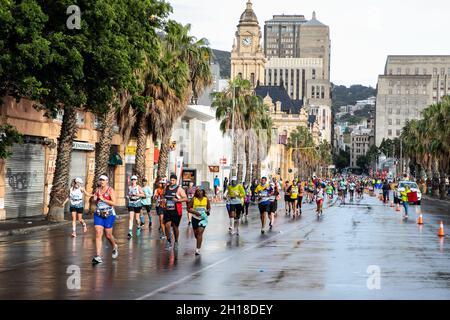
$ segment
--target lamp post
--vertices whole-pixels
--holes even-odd
[[[232,86],[233,90],[232,95],[232,115],[231,113],[232,119],[232,126],[231,131],[232,129],[231,136],[232,143],[231,158],[230,162],[231,166],[231,176],[233,176],[236,174],[234,170],[235,163],[234,162],[234,149],[235,145],[234,136],[235,116],[234,118],[235,104],[235,83],[236,82],[232,81]]]

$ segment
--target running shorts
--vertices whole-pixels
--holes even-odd
[[[71,212],[76,212],[78,214],[83,214],[84,208],[82,207],[74,207],[70,206],[70,212],[73,213]]]
[[[235,218],[238,219],[240,218],[242,211],[243,213],[243,208],[242,204],[230,204],[230,212],[235,212],[236,216]]]
[[[172,222],[172,223],[178,227],[179,226],[181,221],[181,217],[176,210],[166,210],[164,213],[164,223]]]
[[[276,200],[272,202],[271,201],[270,208],[271,209],[269,209],[271,213],[275,213],[277,210],[277,202]]]
[[[151,212],[151,205],[143,205],[143,208],[145,208],[146,212],[149,213]]]
[[[271,204],[270,202],[268,203],[259,203],[258,205],[260,213],[261,214],[266,213],[264,212],[269,213],[271,208]]]
[[[206,228],[206,226],[200,226],[199,223],[203,220],[199,220],[194,218],[191,220],[193,229],[195,230],[201,227],[202,228]]]
[[[101,226],[106,229],[110,229],[113,228],[114,222],[115,224],[116,217],[115,215],[111,215],[106,218],[101,217],[96,214],[94,214],[94,225],[97,226]]]
[[[156,207],[156,212],[158,216],[163,215],[164,213],[164,209],[160,207]]]
[[[140,206],[138,207],[128,207],[128,212],[140,213],[142,209],[142,207]]]

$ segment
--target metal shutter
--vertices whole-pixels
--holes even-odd
[[[84,151],[77,151],[73,150],[71,156],[71,161],[69,177],[69,188],[74,178],[80,178],[82,179],[84,183],[83,187],[85,187],[86,183],[86,152]],[[70,201],[68,201],[65,206],[65,211],[68,212],[69,210],[70,205]],[[86,202],[85,205],[86,207]]]
[[[12,156],[6,160],[5,192],[6,190],[5,201],[6,219],[21,217],[43,215],[44,189],[45,161],[44,147],[42,145],[25,143],[24,145],[14,144],[12,148]]]

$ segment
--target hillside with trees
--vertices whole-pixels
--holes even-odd
[[[213,60],[214,62],[219,64],[220,66],[220,77],[224,79],[229,79],[230,77],[231,65],[231,54],[230,52],[213,49],[212,51],[213,53]]]
[[[353,85],[348,88],[348,87],[341,85],[336,85],[332,84],[332,103],[333,111],[337,111],[340,106],[353,105],[359,100],[364,100],[368,98],[376,95],[376,89],[369,86],[369,87],[361,85]]]

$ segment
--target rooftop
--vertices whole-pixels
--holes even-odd
[[[255,89],[255,94],[263,99],[268,96],[272,99],[273,103],[281,102],[281,111],[285,112],[289,114],[300,114],[300,110],[303,103],[303,100],[293,100],[291,99],[283,86],[257,86]]]

